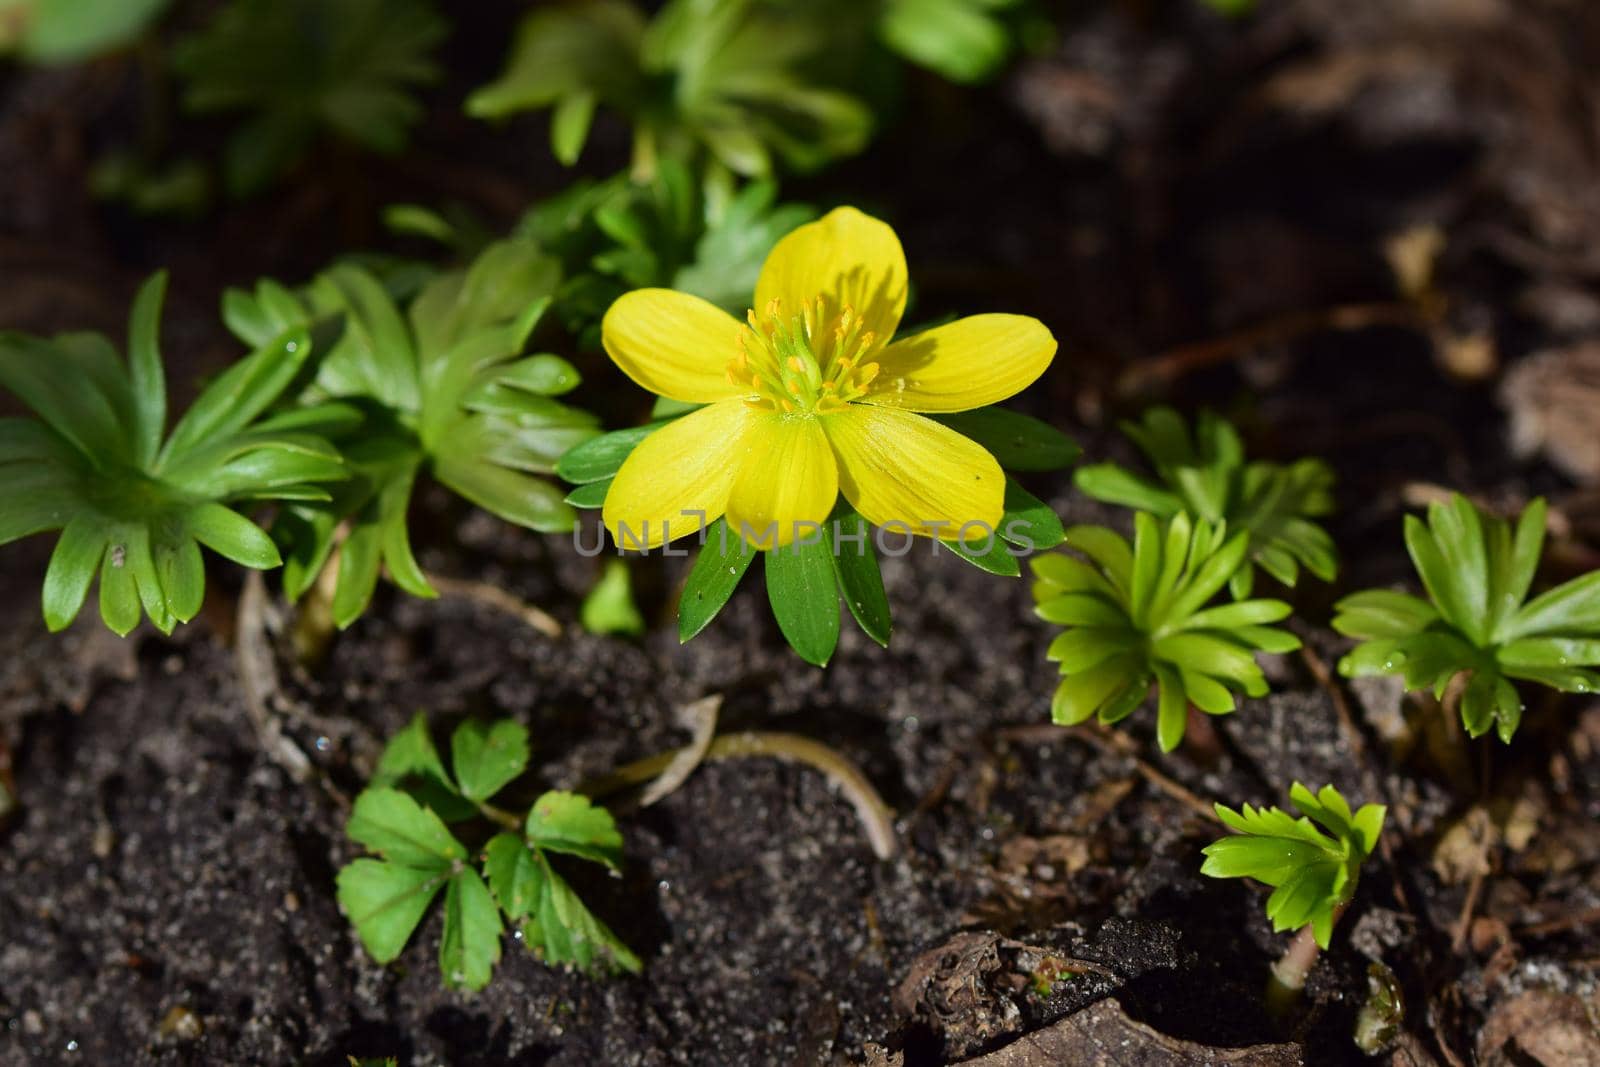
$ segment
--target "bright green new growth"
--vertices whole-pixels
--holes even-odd
[[[1332,581],[1338,570],[1338,555],[1330,535],[1311,519],[1331,514],[1333,473],[1324,461],[1307,458],[1285,466],[1264,461],[1246,462],[1238,433],[1230,423],[1208,411],[1200,412],[1192,435],[1181,417],[1170,408],[1158,407],[1147,411],[1141,423],[1124,422],[1123,430],[1150,459],[1159,480],[1152,480],[1110,463],[1079,468],[1074,479],[1078,489],[1097,499],[1167,517],[1181,511],[1209,523],[1226,522],[1230,529],[1249,533],[1248,561],[1230,579],[1230,589],[1237,600],[1250,596],[1257,566],[1285,585],[1295,586],[1302,566],[1324,581]]]
[[[232,0],[202,32],[181,42],[173,60],[186,85],[184,104],[193,112],[250,111],[255,115],[229,138],[225,157],[226,185],[236,197],[260,191],[290,169],[324,132],[380,153],[395,154],[404,149],[409,129],[423,112],[408,90],[437,80],[438,70],[429,55],[446,34],[446,25],[428,0]]]
[[[1060,554],[1039,555],[1030,562],[1036,579],[1033,589],[1038,617],[1068,627],[1049,647],[1048,658],[1059,663],[1063,678],[1054,695],[1051,717],[1060,725],[1075,725],[1095,716],[1108,725],[1127,717],[1144,701],[1153,683],[1158,689],[1158,740],[1163,751],[1172,751],[1184,737],[1189,703],[1212,715],[1235,710],[1235,691],[1262,697],[1268,687],[1253,652],[1283,653],[1301,646],[1290,632],[1267,625],[1288,617],[1291,606],[1279,600],[1253,599],[1206,608],[1243,562],[1248,540],[1244,532],[1225,539],[1225,526],[1192,521],[1182,512],[1163,523],[1145,512],[1136,514],[1133,546],[1113,530],[1097,526],[1075,526],[1066,531],[1066,545],[1087,557],[1087,561]]]
[[[386,748],[371,786],[358,797],[346,830],[350,837],[378,856],[355,859],[338,873],[338,901],[370,954],[381,964],[397,959],[439,891],[445,892],[444,927],[440,945],[440,969],[447,985],[476,991],[487,985],[500,955],[504,925],[516,925],[529,949],[550,965],[572,965],[584,971],[641,970],[641,962],[587,907],[551,864],[550,853],[562,853],[618,870],[623,842],[610,814],[576,793],[548,792],[538,798],[522,821],[490,804],[491,799],[527,769],[530,749],[526,730],[514,721],[461,724],[451,737],[452,777],[433,742],[421,713]],[[481,848],[469,849],[447,825],[486,821],[518,827],[492,836]]]
[[[674,160],[663,160],[652,178],[643,182],[621,175],[600,182],[580,181],[528,211],[516,229],[563,262],[564,278],[553,309],[568,330],[586,344],[599,346],[599,323],[612,302],[633,288],[672,287],[699,296],[742,318],[764,259],[779,239],[817,214],[807,205],[777,202],[777,185],[769,180],[753,181],[721,198],[708,196],[686,166]]]
[[[1469,675],[1460,703],[1463,724],[1472,737],[1482,736],[1493,726],[1501,740],[1508,743],[1519,725],[1523,705],[1512,679],[1529,681],[1567,692],[1600,692],[1600,629],[1600,571],[1577,578],[1527,601],[1543,548],[1546,507],[1538,498],[1522,512],[1514,531],[1506,521],[1483,512],[1458,494],[1448,502],[1431,505],[1427,524],[1409,514],[1405,520],[1406,545],[1429,599],[1385,590],[1366,590],[1340,600],[1332,627],[1343,634],[1364,640],[1339,663],[1345,675],[1399,674],[1409,690],[1431,688],[1438,699],[1456,675]]]
[[[884,43],[909,61],[935,71],[957,83],[979,83],[997,71],[1013,49],[1013,34],[1002,16],[1022,6],[1020,0],[885,0],[877,29]]]
[[[328,562],[342,522],[350,526],[341,548],[333,608],[335,624],[346,627],[364,612],[383,565],[397,585],[418,597],[436,595],[412,555],[406,519],[416,479],[425,470],[462,497],[510,522],[541,532],[570,531],[576,516],[555,485],[534,475],[550,473],[565,450],[597,433],[594,416],[553,399],[576,387],[580,378],[569,362],[550,354],[520,356],[559,282],[559,265],[527,241],[506,241],[489,246],[468,268],[436,277],[415,296],[404,315],[381,281],[353,263],[338,265],[316,278],[303,296],[265,280],[251,294],[231,289],[224,297],[224,319],[236,335],[248,339],[272,334],[287,324],[333,318],[344,322],[344,335],[319,365],[317,377],[301,402],[337,399],[360,413],[356,422],[331,430],[357,476],[329,502],[285,509],[273,531],[286,551],[285,590],[292,600],[302,595]]]
[[[0,419],[0,545],[37,532],[61,530],[43,585],[43,615],[50,630],[59,632],[77,616],[98,571],[100,612],[109,628],[124,636],[138,624],[142,610],[163,633],[196,616],[203,602],[205,579],[200,544],[247,567],[262,569],[279,565],[279,553],[268,535],[229,505],[264,500],[320,501],[330,497],[323,485],[349,475],[335,448],[314,431],[329,409],[261,416],[298,375],[311,351],[310,333],[301,325],[262,333],[254,340],[255,351],[217,377],[171,430],[167,431],[166,381],[157,336],[166,275],[156,274],[141,289],[132,308],[126,364],[100,334],[65,334],[49,339],[0,332],[0,382],[39,417]]]
[[[1361,866],[1377,846],[1387,808],[1369,803],[1353,814],[1347,801],[1331,784],[1315,795],[1296,781],[1289,796],[1302,815],[1297,819],[1277,807],[1257,809],[1245,804],[1241,813],[1220,804],[1214,806],[1219,818],[1240,836],[1226,837],[1207,846],[1201,873],[1216,878],[1249,877],[1274,887],[1265,907],[1276,932],[1311,926],[1318,947],[1327,949],[1337,910],[1353,900]]]
[[[497,118],[528,109],[552,108],[551,133],[553,153],[565,164],[577,161],[598,105],[621,112],[634,128],[634,174],[648,177],[663,157],[693,164],[707,158],[724,173],[763,177],[773,171],[773,156],[805,170],[862,148],[873,120],[867,108],[852,95],[811,82],[801,68],[824,53],[829,41],[823,25],[798,8],[752,0],[670,0],[652,17],[624,0],[587,0],[532,12],[522,23],[506,72],[468,98],[467,111],[478,117]]]
[[[0,56],[13,51],[29,62],[52,64],[78,62],[132,43],[172,0],[0,0]]]

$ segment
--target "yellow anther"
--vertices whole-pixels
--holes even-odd
[[[786,366],[793,372],[797,374],[803,374],[805,370],[805,366],[801,359],[797,356],[791,356],[787,361]]]
[[[880,365],[876,363],[870,363],[863,366],[857,374],[855,383],[857,388],[864,388],[875,379],[880,370]]]

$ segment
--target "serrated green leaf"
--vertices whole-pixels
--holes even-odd
[[[337,898],[341,909],[350,920],[369,954],[379,963],[389,963],[399,956],[431,902],[450,877],[448,868],[419,868],[368,858],[359,858],[342,868],[337,877]]]
[[[390,787],[374,787],[366,790],[357,798],[346,826],[347,836],[392,861],[405,866],[431,870],[448,870],[455,864],[468,858],[466,850],[455,838],[436,814],[420,805],[406,794]]]
[[[452,734],[452,764],[460,793],[468,799],[477,802],[485,802],[526,769],[530,750],[527,730],[520,723],[507,719],[488,725],[471,720],[462,722]]]
[[[506,832],[495,835],[485,847],[485,874],[494,897],[509,919],[515,921],[532,914],[544,892],[544,867],[535,855],[518,835]]]
[[[447,882],[444,926],[440,947],[440,968],[446,986],[476,991],[486,986],[500,957],[501,920],[494,901],[479,875],[468,867],[456,872]]]
[[[409,776],[426,776],[455,791],[454,781],[445,768],[430,733],[426,715],[420,711],[415,714],[406,727],[394,735],[386,745],[372,777],[372,785],[391,785]]]
[[[538,848],[570,854],[616,869],[620,867],[623,842],[610,813],[579,794],[554,791],[543,794],[530,810],[525,827],[526,840]]]

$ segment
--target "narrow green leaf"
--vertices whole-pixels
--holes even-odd
[[[575,164],[587,139],[598,100],[593,92],[584,91],[565,94],[557,103],[551,118],[551,138],[552,150],[556,157],[563,165],[570,166]]]
[[[1045,471],[1061,469],[1073,463],[1082,452],[1077,445],[1052,426],[1032,417],[998,407],[987,407],[971,411],[933,416],[936,420],[977,442],[994,455],[1002,468],[1013,471]]]
[[[348,628],[364,613],[375,591],[380,567],[382,534],[379,527],[370,523],[356,526],[339,548],[337,578],[332,606],[332,611],[335,624],[340,629]]]
[[[829,532],[831,555],[841,597],[863,631],[881,646],[888,647],[892,628],[891,613],[883,583],[881,571],[868,524],[853,508],[841,500],[830,519]]]
[[[120,636],[125,636],[136,627],[140,619],[141,607],[136,582],[132,570],[127,564],[127,530],[119,530],[111,535],[103,557],[100,578],[99,604],[102,617],[108,627]]]
[[[666,423],[663,421],[604,434],[574,447],[562,456],[557,465],[557,474],[569,483],[580,484],[613,478],[626,458],[643,439]]]
[[[266,532],[236,512],[219,503],[201,503],[187,513],[185,520],[189,532],[202,544],[228,559],[253,569],[266,569],[278,566],[282,561],[276,547]]]
[[[158,343],[159,320],[167,284],[167,272],[159,270],[142,285],[133,303],[129,331],[129,363],[134,419],[133,434],[134,454],[130,459],[141,469],[148,468],[157,455],[165,427],[167,402],[164,370]]]
[[[685,583],[679,602],[679,628],[680,642],[687,642],[703,630],[723,608],[747,570],[757,551],[748,541],[735,535],[729,530],[725,519],[720,518],[705,529],[705,541]]]
[[[47,628],[53,633],[66,629],[80,612],[97,569],[106,554],[107,533],[98,520],[88,514],[79,514],[65,527],[52,553],[46,573],[42,591],[43,613]]]
[[[578,485],[564,499],[566,503],[576,508],[589,510],[602,508],[613,479],[605,480]]]
[[[825,540],[815,544],[794,544],[765,552],[766,583],[769,602],[780,629],[791,646],[804,660],[817,666],[826,666],[836,647],[840,630],[839,593],[829,547]]]
[[[998,532],[1002,538],[1024,550],[1024,554],[1055,548],[1064,542],[1066,537],[1060,518],[1052,508],[1020,486],[1014,479],[1008,478],[1004,501],[1004,513]]]

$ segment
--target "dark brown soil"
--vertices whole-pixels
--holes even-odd
[[[1600,892],[1600,707],[1575,699],[1534,703],[1513,746],[1428,740],[1438,709],[1406,706],[1384,685],[1328,689],[1299,656],[1272,663],[1274,689],[1169,757],[1156,757],[1146,709],[1125,730],[1157,768],[1206,800],[1276,802],[1296,778],[1391,804],[1394,854],[1374,858],[1296,1017],[1274,1023],[1260,1000],[1267,966],[1285,941],[1266,926],[1259,888],[1199,877],[1199,851],[1217,829],[1102,741],[1046,726],[1053,677],[1025,585],[923,553],[885,566],[897,633],[887,652],[850,629],[825,673],[786,652],[754,580],[705,635],[681,648],[670,624],[677,560],[635,566],[652,635],[641,643],[582,634],[575,610],[596,569],[565,542],[513,531],[427,492],[417,522],[426,567],[503,586],[570,624],[557,640],[472,600],[413,601],[386,591],[313,672],[289,669],[274,715],[316,770],[298,783],[267,754],[246,711],[231,646],[238,579],[216,568],[206,617],[169,640],[147,631],[120,643],[88,618],[62,637],[45,636],[35,601],[47,544],[37,540],[0,554],[0,723],[24,808],[0,837],[0,1064],[344,1064],[348,1055],[395,1055],[408,1064],[805,1064],[866,1062],[875,1043],[919,1066],[989,1052],[1109,994],[1156,1031],[1214,1047],[1290,1042],[1308,1063],[1362,1062],[1349,1036],[1374,960],[1393,970],[1409,1004],[1395,1063],[1551,1063],[1524,1016],[1530,993],[1562,1005],[1593,996]],[[1342,511],[1330,524],[1347,557],[1338,590],[1303,584],[1293,595],[1320,663],[1344,648],[1324,627],[1337,591],[1408,579],[1398,523],[1419,482],[1461,488],[1501,507],[1574,488],[1543,463],[1512,459],[1490,377],[1460,382],[1440,367],[1451,338],[1486,330],[1502,362],[1575,337],[1593,287],[1597,17],[1582,5],[1543,0],[1511,15],[1489,0],[1416,0],[1353,14],[1343,4],[1262,0],[1267,16],[1238,26],[1140,3],[1073,4],[1058,51],[976,94],[917,79],[896,123],[866,157],[789,187],[794,197],[861,202],[902,230],[925,314],[996,307],[1039,314],[1064,342],[1056,370],[1025,402],[1075,434],[1091,457],[1132,458],[1110,423],[1155,396],[1228,410],[1263,457],[1322,454],[1339,470]],[[595,908],[647,962],[643,977],[593,980],[546,969],[511,943],[489,989],[470,997],[441,990],[434,914],[396,966],[373,965],[334,905],[333,873],[354,854],[342,821],[384,739],[422,708],[442,727],[466,715],[515,717],[533,732],[537,788],[568,786],[684,741],[674,709],[709,692],[725,695],[721,728],[789,730],[818,738],[858,763],[898,814],[896,858],[876,861],[849,806],[815,772],[759,759],[707,764],[659,806],[624,816],[626,874],[580,883]],[[191,377],[229,357],[212,309],[220,286],[269,273],[297,278],[345,248],[382,242],[373,204],[458,197],[498,220],[560,185],[536,122],[490,131],[455,115],[454,100],[495,65],[514,6],[494,3],[451,44],[452,77],[412,154],[398,163],[307,173],[282,192],[190,226],[135,220],[81,193],[87,163],[126,132],[134,74],[118,59],[78,71],[0,73],[0,326],[121,330],[125,295],[153,265],[175,268],[166,348]],[[1447,310],[1430,319],[1399,301],[1382,241],[1423,222],[1448,235],[1434,287]],[[1451,830],[1480,798],[1503,824],[1522,810],[1534,829],[1490,850],[1487,874],[1450,879]],[[1069,520],[1126,523],[1057,476],[1032,483]],[[1096,965],[1051,986],[1027,973],[1048,955]],[[1392,308],[1361,330],[1318,315],[1352,305]],[[587,356],[591,398],[616,382]],[[1591,559],[1596,546],[1568,540],[1563,559]],[[621,155],[605,130],[595,170]]]

